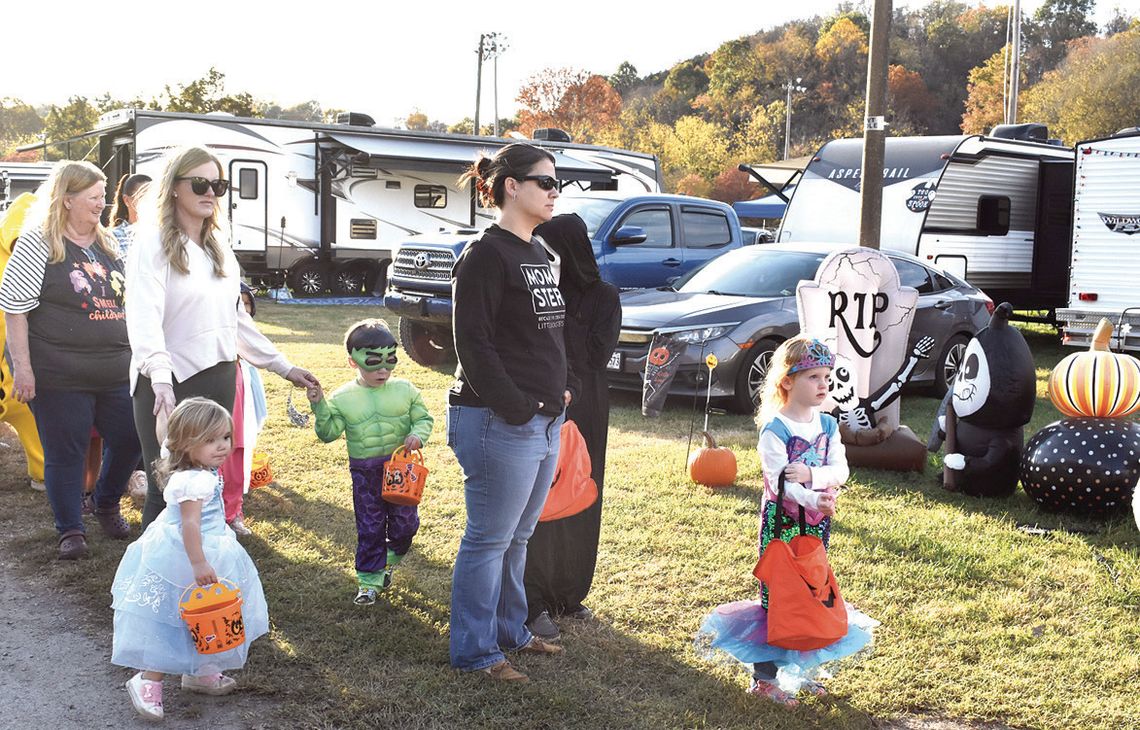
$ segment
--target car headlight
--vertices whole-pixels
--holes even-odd
[[[677,341],[693,344],[698,343],[707,342],[725,335],[737,325],[722,325],[688,330],[672,333],[672,337]]]

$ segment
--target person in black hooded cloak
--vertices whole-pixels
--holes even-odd
[[[591,475],[598,488],[598,501],[581,513],[557,520],[539,523],[529,541],[524,581],[528,604],[528,628],[541,638],[557,638],[559,632],[554,617],[589,618],[592,614],[583,603],[592,585],[599,542],[610,402],[605,368],[616,346],[621,323],[621,310],[617,288],[602,280],[585,224],[577,214],[559,215],[534,229],[558,260],[554,265],[566,306],[565,343],[569,369],[580,385],[567,410],[567,421],[574,421],[583,436],[591,462]]]

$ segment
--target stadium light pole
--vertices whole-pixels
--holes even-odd
[[[789,81],[782,86],[786,91],[786,121],[784,147],[783,157],[785,160],[789,158],[790,142],[791,106],[793,90],[799,93],[805,92],[807,88],[798,84],[802,81],[802,77],[797,77],[794,82]]]

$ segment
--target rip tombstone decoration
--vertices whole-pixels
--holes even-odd
[[[801,281],[797,288],[797,305],[801,332],[824,340],[836,354],[829,397],[822,407],[837,416],[850,465],[887,469],[923,471],[927,459],[924,446],[908,427],[899,425],[899,394],[920,360],[927,358],[936,343],[926,337],[910,349],[907,345],[919,296],[915,288],[902,286],[896,268],[888,257],[875,249],[856,247],[834,251],[823,260],[813,281]]]

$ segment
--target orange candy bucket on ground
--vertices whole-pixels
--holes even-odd
[[[414,506],[420,503],[428,471],[424,464],[423,456],[420,450],[408,451],[402,446],[394,451],[384,469],[382,492],[382,498],[389,503],[407,506]]]
[[[242,601],[240,589],[227,579],[207,586],[190,586],[183,593],[179,604],[181,616],[187,625],[199,654],[212,654],[227,651],[241,645],[245,641],[244,626],[241,610]]]

